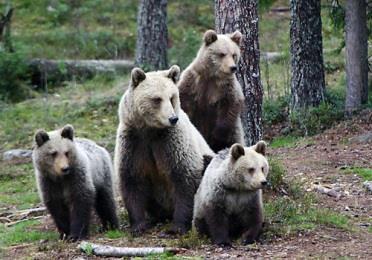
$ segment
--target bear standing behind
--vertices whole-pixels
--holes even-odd
[[[261,141],[254,146],[245,148],[239,144],[234,144],[231,148],[220,151],[217,155],[211,162],[206,170],[203,178],[195,197],[193,225],[199,233],[210,236],[214,244],[230,245],[233,238],[242,237],[244,244],[251,243],[257,239],[260,233],[263,222],[262,187],[267,184],[266,178],[268,173],[269,167],[267,160],[264,156],[266,147],[265,142]]]
[[[205,166],[204,161],[204,156],[213,156],[214,154],[202,136],[192,124],[187,116],[180,107],[179,94],[176,84],[179,78],[180,70],[178,66],[172,66],[169,70],[145,73],[139,68],[132,69],[131,81],[128,89],[122,97],[119,107],[119,124],[117,132],[117,138],[115,152],[115,170],[120,180],[122,196],[128,213],[132,232],[136,234],[144,232],[151,224],[168,219],[173,219],[172,232],[185,233],[191,226],[194,195],[200,183]]]
[[[90,218],[92,208],[95,207],[98,215],[100,218],[104,228],[118,228],[118,222],[113,194],[112,171],[112,164],[109,153],[103,148],[91,141],[87,139],[74,138],[74,131],[71,125],[67,125],[61,129],[48,133],[43,130],[39,130],[35,135],[35,140],[36,144],[32,154],[38,188],[41,199],[47,208],[53,219],[60,234],[61,239],[67,238],[72,240],[83,239],[88,236]]]
[[[212,149],[216,152],[228,147],[235,143],[240,143],[244,145],[244,135],[240,116],[243,107],[244,97],[239,83],[236,78],[235,74],[240,56],[240,44],[242,37],[241,33],[237,31],[232,34],[218,35],[213,30],[209,30],[204,34],[203,43],[195,59],[185,70],[182,74],[178,85],[180,92],[181,105],[183,109],[188,115],[190,119],[206,140]]]

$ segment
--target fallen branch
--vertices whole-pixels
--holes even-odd
[[[82,80],[91,78],[98,74],[103,75],[108,75],[112,76],[119,75],[123,75],[128,72],[133,68],[134,64],[132,61],[128,60],[55,60],[37,59],[33,59],[28,64],[31,72],[32,84],[38,86],[44,86],[49,83],[57,83],[70,80]]]
[[[6,227],[9,227],[25,221],[34,220],[40,219],[44,217],[42,216],[36,216],[38,217],[27,218],[11,222],[5,224]]]
[[[81,242],[78,247],[80,250],[89,255],[93,254],[97,256],[116,257],[141,257],[146,256],[152,254],[160,254],[169,252],[176,254],[185,251],[185,249],[179,248],[154,247],[141,247],[137,248],[125,247],[117,247],[105,245],[96,244],[85,242]]]

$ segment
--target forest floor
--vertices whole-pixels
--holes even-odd
[[[191,234],[180,237],[168,237],[163,235],[164,226],[157,226],[148,233],[140,237],[132,237],[129,233],[126,214],[122,214],[123,225],[121,231],[102,234],[94,231],[89,240],[94,243],[134,247],[147,246],[190,247],[177,256],[155,255],[150,259],[191,258],[209,258],[213,259],[250,258],[352,258],[368,259],[372,257],[372,196],[362,185],[365,180],[371,180],[372,176],[371,166],[372,158],[371,140],[367,142],[359,140],[361,136],[372,133],[372,110],[365,110],[352,120],[343,121],[336,126],[316,136],[299,139],[284,144],[279,147],[269,149],[269,157],[273,157],[282,162],[286,171],[285,179],[295,179],[300,180],[305,193],[313,194],[315,198],[311,205],[318,209],[328,209],[336,213],[332,215],[324,215],[325,218],[339,218],[339,222],[346,221],[342,224],[321,220],[314,225],[292,231],[288,229],[273,236],[263,236],[262,240],[256,244],[248,246],[243,246],[238,242],[228,249],[210,245],[208,241],[196,237]],[[2,249],[3,259],[52,259],[97,258],[93,256],[87,256],[77,249],[77,243],[70,243],[58,241],[56,237],[56,232],[50,216],[45,214],[40,221],[34,223],[26,228],[22,232],[37,232],[49,234],[45,239],[41,238],[34,241],[14,243]],[[335,190],[336,195],[330,196],[316,191],[317,185]],[[2,168],[10,166],[1,163]]]

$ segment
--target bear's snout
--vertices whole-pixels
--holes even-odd
[[[64,166],[66,167],[62,167],[61,170],[62,174],[65,175],[69,174],[70,170],[70,167],[68,166]]]
[[[231,66],[230,69],[231,73],[235,73],[237,70],[237,66],[235,65]]]
[[[179,118],[177,116],[173,116],[169,118],[169,121],[171,125],[175,125],[178,121]]]

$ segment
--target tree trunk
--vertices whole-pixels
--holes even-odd
[[[7,14],[0,14],[0,42],[3,42],[4,49],[10,52],[12,52],[14,51],[11,40],[11,20],[14,8],[10,8],[6,13]]]
[[[165,69],[168,67],[167,62],[167,41],[168,37],[167,24],[167,0],[141,0],[137,20],[137,40],[135,64],[147,70],[154,70]]]
[[[240,31],[244,37],[241,49],[241,57],[238,70],[237,77],[242,87],[245,98],[245,106],[242,115],[242,119],[245,137],[247,145],[253,145],[262,138],[262,108],[263,90],[260,79],[260,66],[259,68],[260,57],[258,35],[258,12],[257,8],[258,0],[232,0],[228,1],[220,0],[215,0],[216,29],[218,33],[231,33],[236,30]]]
[[[348,0],[346,4],[345,22],[346,62],[346,73],[347,85],[345,109],[345,114],[349,116],[354,111],[359,109],[363,103],[367,103],[368,99],[368,41],[366,11],[366,0]]]
[[[322,33],[322,25],[320,13],[321,11],[320,0],[290,0],[291,16],[290,30],[291,52],[291,68],[292,72],[291,85],[291,107],[293,111],[304,109],[310,106],[318,106],[324,99],[325,84],[323,58]]]

